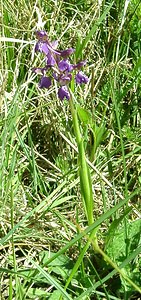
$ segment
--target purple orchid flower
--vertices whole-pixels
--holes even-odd
[[[52,54],[52,56],[55,55],[60,56],[65,58],[71,55],[75,50],[72,48],[67,49],[65,50],[57,51],[56,48],[56,42],[50,43],[48,39],[47,33],[44,31],[36,31],[36,36],[38,40],[38,41],[35,46],[35,51],[44,52],[47,56]]]
[[[54,79],[62,86],[66,85],[71,81],[72,77],[72,75],[68,73],[64,74],[63,73],[61,74],[54,73],[52,74]]]
[[[62,85],[67,85],[71,80],[72,79],[72,75],[68,73],[64,74],[61,74],[58,80],[58,81],[60,84],[60,85],[64,86]]]
[[[68,49],[59,51],[61,56],[65,58],[71,55],[75,50],[76,49],[70,48]]]
[[[35,46],[35,52],[42,52],[46,55],[48,55],[49,50],[47,45],[46,42],[44,42],[38,41]]]
[[[55,65],[56,64],[56,60],[54,56],[49,52],[47,56],[46,55],[46,60],[47,66],[50,66],[51,67]]]
[[[70,94],[67,86],[70,82],[72,80],[72,76],[71,72],[78,70],[78,72],[75,77],[76,83],[79,84],[86,84],[88,81],[88,77],[81,71],[80,71],[83,66],[85,66],[86,62],[87,61],[81,61],[76,64],[71,64],[68,57],[75,51],[73,48],[69,48],[64,50],[59,50],[57,49],[58,43],[57,41],[52,42],[49,42],[48,36],[46,32],[44,31],[36,31],[36,36],[38,40],[35,46],[35,52],[40,52],[44,54],[45,58],[46,66],[41,68],[33,68],[33,72],[37,74],[41,74],[42,76],[39,83],[39,87],[42,88],[46,88],[48,89],[51,85],[51,78],[53,78],[57,81],[60,86],[58,90],[58,97],[62,100],[66,99],[69,100],[70,98]],[[50,75],[46,77],[46,73],[50,68]]]
[[[70,94],[68,89],[66,85],[63,86],[58,89],[58,96],[60,100],[64,100],[66,98],[68,101],[70,98]]]
[[[48,89],[51,85],[51,81],[50,77],[42,76],[39,83],[39,88],[47,88]]]
[[[68,60],[64,59],[64,60],[59,61],[58,66],[59,70],[63,72],[66,71],[71,72],[73,69],[73,65],[71,64],[70,63]]]
[[[88,77],[81,71],[79,71],[76,75],[75,80],[76,78],[76,83],[80,84],[85,83],[85,85],[88,81]]]
[[[74,69],[78,69],[78,70],[82,68],[82,67],[86,65],[87,61],[86,63],[86,60],[82,61],[81,61],[74,65],[73,66]]]
[[[47,33],[44,31],[43,30],[39,31],[37,30],[35,34],[36,34],[37,39],[41,41],[46,41],[48,38]]]

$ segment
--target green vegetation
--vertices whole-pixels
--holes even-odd
[[[76,0],[71,1],[53,0],[21,1],[0,0],[0,47],[1,51],[0,70],[0,130],[1,134],[0,145],[0,256],[0,299],[17,300],[59,300],[74,299],[78,300],[109,299],[117,300],[140,299],[141,291],[141,214],[140,210],[141,178],[141,93],[140,89],[141,75],[141,5],[139,0],[95,1]],[[35,30],[47,30],[50,41],[58,40],[60,50],[72,47],[77,49],[70,59],[75,62],[86,59],[88,63],[83,68],[90,81],[85,85],[77,85],[72,81],[71,86],[72,100],[59,101],[57,94],[57,84],[53,85],[48,89],[38,89],[39,76],[32,72],[32,68],[41,66],[43,55],[33,52],[36,41]]]

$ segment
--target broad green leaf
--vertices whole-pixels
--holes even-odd
[[[55,300],[60,299],[61,293],[57,290],[53,291],[53,292],[49,298],[49,300]]]
[[[126,241],[125,238],[125,231],[124,224],[121,229],[117,228],[113,233],[111,232],[112,236],[113,235],[108,244],[105,250],[106,250],[107,254],[111,257],[111,259],[118,262],[122,262],[125,259],[126,255],[126,251],[128,248],[128,254],[132,253],[138,246],[141,238],[140,231],[141,233],[141,220],[138,220],[127,224],[128,239]]]
[[[48,296],[49,298],[50,293],[46,292],[44,289],[38,288],[29,288],[27,292],[27,296],[31,299],[46,299],[48,298],[44,298]]]
[[[102,125],[98,126],[95,124],[91,127],[92,142],[90,146],[90,160],[93,161],[94,159],[95,154],[97,149],[102,141],[104,140],[105,136],[105,124],[100,124]]]
[[[105,132],[105,125],[103,124],[99,126],[95,125],[92,127],[92,130],[94,138],[94,142],[95,152],[96,150],[102,141],[103,140],[103,136]]]
[[[80,121],[84,123],[85,124],[90,124],[91,122],[91,115],[89,111],[85,109],[78,105],[77,107],[77,111]]]
[[[134,264],[128,265],[123,269],[124,272],[126,276],[128,276],[136,285],[141,286],[141,278],[140,274],[141,262],[141,258],[138,265],[138,267],[134,267],[136,266]],[[133,291],[133,287],[130,285],[128,283],[122,276],[120,278],[123,286],[126,291]]]
[[[59,267],[61,266],[56,266],[52,267],[49,267],[49,272],[51,273],[52,272],[58,275],[58,276],[63,278],[63,280],[66,280],[70,271],[69,269],[65,268],[65,266]]]
[[[62,254],[50,263],[49,266],[63,266],[70,263],[71,261],[68,257]],[[43,251],[39,254],[40,260],[45,267],[46,263],[48,260],[49,259],[53,257],[55,253],[47,251],[43,250],[45,251]]]
[[[118,229],[118,227],[124,218],[131,210],[130,206],[129,209],[128,207],[126,211],[125,209],[125,211],[119,218],[114,220],[110,226],[106,235],[105,248],[105,249],[108,248],[108,245],[111,239],[113,240],[113,238],[115,235],[115,231],[119,230]]]
[[[56,279],[43,269],[40,265],[35,262],[30,258],[31,263],[33,264],[36,269],[37,270],[48,280],[50,284],[54,286],[59,292],[60,290],[60,292],[64,298],[65,299],[72,300],[71,296],[65,291],[61,285]]]
[[[89,288],[80,295],[77,299],[78,300],[85,299],[84,297],[89,295],[94,292],[97,288],[101,286],[101,283],[104,283],[114,276],[117,272],[115,269],[110,272],[105,277],[93,284],[94,285],[90,288]],[[122,269],[128,265],[126,264],[130,264],[128,263],[135,259],[135,257],[141,253],[141,246],[139,246],[134,252],[119,265],[120,269]]]

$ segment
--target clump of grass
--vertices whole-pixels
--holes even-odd
[[[1,88],[1,99],[0,103],[1,113],[1,158],[0,187],[1,191],[0,206],[0,238],[1,276],[0,299],[74,299],[139,299],[140,295],[140,181],[140,153],[141,145],[140,122],[140,47],[137,36],[140,30],[140,3],[136,1],[119,1],[115,2],[99,1],[94,3],[82,1],[60,2],[55,1],[29,2],[23,1],[16,3],[7,0],[1,3]],[[34,56],[33,46],[35,41],[34,32],[42,24],[48,32],[51,40],[58,39],[63,50],[67,45],[76,48],[75,60],[87,58],[86,72],[90,77],[90,83],[83,89],[76,87],[75,96],[78,120],[84,143],[84,148],[91,175],[94,200],[93,216],[95,221],[88,224],[81,198],[78,169],[79,165],[76,141],[68,102],[60,103],[57,98],[56,91],[54,87],[49,90],[42,91],[38,89],[38,83],[31,70],[35,65],[40,64],[40,56]],[[93,250],[91,234],[98,227],[97,238],[101,249],[98,255]]]

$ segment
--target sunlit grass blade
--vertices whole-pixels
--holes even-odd
[[[82,43],[80,45],[80,40],[79,43],[79,47],[76,48],[77,50],[75,54],[76,55],[76,59],[78,59],[78,57],[81,57],[82,52],[84,48],[85,48],[87,44],[91,39],[96,32],[98,28],[98,27],[105,19],[113,4],[113,2],[109,4],[107,8],[106,6],[105,9],[103,13],[96,21],[92,28],[91,28],[89,32],[86,36]]]

